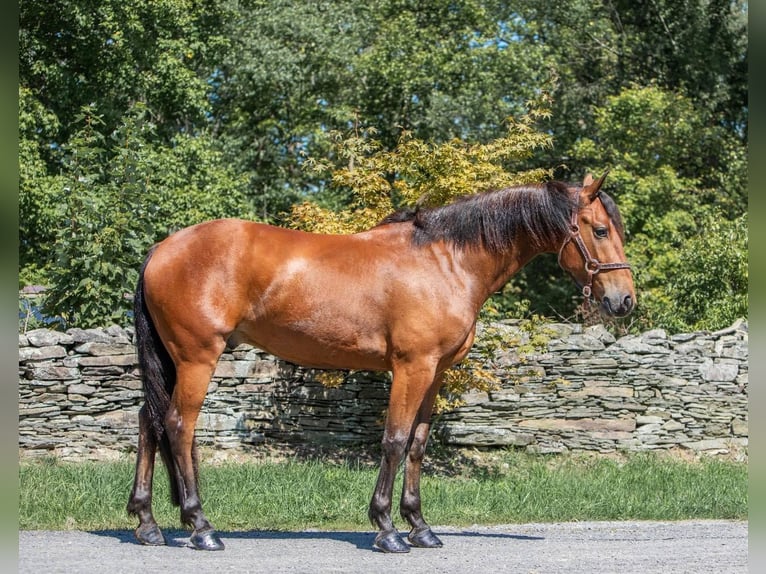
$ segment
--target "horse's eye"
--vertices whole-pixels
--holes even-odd
[[[594,228],[594,233],[597,238],[606,238],[608,234],[608,230],[607,227],[596,227],[598,228]]]

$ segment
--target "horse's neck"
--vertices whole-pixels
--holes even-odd
[[[477,294],[484,301],[503,287],[508,280],[539,254],[549,252],[555,252],[556,248],[552,246],[546,246],[542,248],[534,248],[528,245],[526,241],[521,240],[516,242],[505,251],[501,253],[491,253],[482,248],[471,249],[464,251],[461,258],[463,267],[478,279],[478,284],[482,286],[482,292]]]

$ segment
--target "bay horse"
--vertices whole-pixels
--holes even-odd
[[[479,309],[510,277],[541,252],[557,252],[560,265],[608,315],[626,316],[636,301],[631,272],[623,251],[624,228],[615,202],[600,190],[606,174],[596,181],[588,174],[580,187],[555,181],[535,186],[521,186],[467,196],[448,205],[396,212],[368,231],[350,235],[315,234],[234,219],[213,220],[183,229],[151,248],[141,269],[135,296],[136,344],[146,400],[140,411],[135,480],[126,510],[140,520],[135,535],[142,544],[160,545],[166,542],[152,514],[152,479],[157,449],[169,473],[173,503],[180,508],[181,521],[192,528],[189,545],[199,550],[223,550],[223,542],[203,512],[199,494],[195,426],[213,372],[224,348],[246,342],[284,359],[308,367],[393,372],[389,403],[382,441],[382,461],[367,515],[378,531],[373,546],[385,552],[408,552],[411,547],[442,547],[421,513],[420,476],[434,402],[445,370],[464,359],[473,343]],[[404,479],[399,509],[411,528],[406,542],[391,521],[392,493],[397,467],[404,458]]]

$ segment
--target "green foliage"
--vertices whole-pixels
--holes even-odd
[[[411,131],[415,138],[443,142],[454,138],[485,142],[503,135],[505,118],[523,114],[527,100],[536,96],[543,84],[538,70],[544,66],[539,45],[517,42],[517,34],[525,27],[511,8],[505,4],[472,0],[438,0],[425,3],[406,0],[379,0],[372,15],[371,35],[365,39],[364,49],[353,63],[356,74],[365,80],[360,90],[349,95],[363,122],[379,126],[381,140],[387,149],[397,144],[400,129]]]
[[[74,135],[65,149],[67,168],[66,186],[60,196],[58,217],[63,223],[56,231],[55,259],[49,275],[53,285],[46,299],[46,312],[60,316],[68,323],[88,327],[111,322],[126,324],[128,306],[123,301],[137,281],[137,265],[141,259],[141,249],[150,242],[140,219],[134,217],[134,209],[142,204],[143,183],[138,172],[138,142],[134,130],[141,130],[140,124],[130,124],[123,132],[116,135],[118,148],[114,158],[104,160],[106,141],[98,130],[101,120],[85,111],[83,129]],[[107,169],[112,177],[107,179]]]
[[[154,113],[160,132],[170,138],[180,125],[187,129],[204,122],[209,105],[206,78],[228,43],[221,31],[228,14],[226,4],[204,0],[26,0],[19,5],[19,78],[22,85],[31,89],[42,104],[58,118],[60,131],[56,141],[61,144],[78,129],[77,119],[83,106],[91,106],[104,122],[104,133],[111,133],[122,121],[123,116],[134,102],[145,102]]]
[[[605,104],[606,98],[631,85],[654,86],[664,90],[682,93],[692,100],[694,107],[730,132],[743,136],[747,130],[748,99],[747,50],[747,1],[689,0],[680,3],[674,0],[654,0],[650,2],[581,0],[521,0],[513,5],[525,27],[520,32],[523,45],[540,44],[547,72],[557,88],[554,92],[552,130],[560,147],[558,153],[567,150],[582,137],[589,137],[593,124],[593,114]],[[571,173],[580,174],[586,167],[569,157],[565,162]]]
[[[58,175],[49,173],[41,148],[44,141],[59,128],[56,116],[46,110],[29,89],[19,88],[19,243],[20,282],[27,284],[39,283],[46,264],[47,254],[54,240],[54,233],[56,218],[56,199],[58,192],[64,185],[62,178]]]
[[[665,190],[648,196],[650,185],[642,192],[643,204],[625,206],[630,211],[629,218],[634,226],[637,220],[641,229],[646,215],[641,214],[665,213],[674,205],[712,204],[721,206],[731,216],[742,212],[746,205],[746,184],[745,147],[739,139],[727,132],[686,96],[653,86],[630,86],[616,95],[608,97],[604,106],[596,109],[593,133],[581,140],[573,149],[573,156],[582,162],[604,162],[638,179],[656,177]],[[687,191],[687,195],[668,193],[670,185]],[[640,202],[630,194],[625,199]],[[677,181],[669,182],[670,177],[675,177]]]
[[[83,126],[64,147],[64,189],[56,195],[58,208],[53,258],[46,278],[52,285],[44,302],[47,314],[63,318],[66,324],[87,327],[109,323],[126,324],[131,307],[130,296],[134,290],[141,262],[151,244],[179,228],[212,218],[236,215],[244,204],[242,192],[244,181],[221,164],[221,155],[210,148],[210,141],[203,137],[178,136],[172,148],[151,145],[153,126],[145,107],[137,105],[108,139],[99,130],[103,122],[86,108],[80,121]]]
[[[376,138],[385,151],[397,147],[403,131],[422,141],[446,142],[454,139],[484,141],[503,136],[505,117],[522,114],[526,101],[539,93],[537,47],[513,41],[517,22],[505,7],[475,0],[416,2],[405,0],[338,0],[306,3],[278,0],[241,3],[241,15],[230,23],[234,45],[221,70],[220,86],[216,89],[216,114],[220,121],[221,140],[233,164],[251,175],[253,195],[263,218],[280,222],[282,212],[289,212],[292,203],[325,187],[326,183],[318,174],[301,170],[304,156],[323,157],[332,152],[334,131],[346,132],[353,123],[376,127]]]
[[[134,262],[133,247],[117,247],[111,230],[152,241],[195,220],[256,211],[260,219],[284,224],[289,217],[329,219],[327,210],[338,212],[333,224],[339,232],[373,222],[385,209],[419,200],[437,202],[461,193],[510,181],[476,166],[539,178],[544,174],[577,181],[587,172],[613,168],[606,189],[618,198],[628,229],[628,255],[635,264],[641,295],[637,328],[673,316],[661,306],[681,304],[669,289],[684,247],[701,234],[706,221],[736,222],[747,210],[747,2],[698,0],[645,2],[581,0],[495,2],[455,0],[324,0],[302,4],[288,0],[217,2],[209,0],[27,0],[19,5],[19,124],[20,284],[51,284],[64,298],[61,281],[76,287],[91,270],[129,282],[132,271],[106,268]],[[506,288],[499,304],[508,310],[528,296],[532,313],[572,317],[579,300],[570,283],[562,280],[554,256],[534,260]],[[534,118],[545,141],[521,154],[491,158],[491,144],[509,137],[508,117],[521,117],[528,101],[542,93],[550,94],[546,118]],[[384,200],[355,217],[348,207],[362,208],[352,188],[359,187],[359,168],[370,174],[365,186]],[[51,264],[78,260],[76,249],[113,261],[63,273]],[[93,240],[66,247],[73,223],[87,220]],[[152,126],[130,139],[124,134],[142,105]],[[132,211],[139,223],[122,216],[96,213],[113,205]],[[83,108],[89,117],[100,118],[84,141]],[[90,278],[92,292],[102,293],[101,279]],[[376,176],[363,164],[376,161],[382,176]],[[310,198],[302,216],[292,206]],[[369,126],[352,137],[343,136],[356,126]],[[143,202],[126,208],[125,203],[141,197]],[[466,176],[443,177],[449,169]],[[108,289],[114,298],[122,286]]]
[[[713,215],[701,222],[699,234],[692,237],[681,247],[673,263],[669,265],[666,289],[655,289],[648,292],[646,306],[650,324],[660,324],[671,330],[682,332],[698,330],[715,330],[730,325],[738,318],[748,316],[748,239],[746,214],[732,221]]]
[[[591,138],[585,138],[574,147],[573,156],[587,165],[612,166],[607,190],[617,198],[627,229],[627,257],[633,263],[639,303],[637,327],[662,326],[672,331],[702,328],[715,329],[724,327],[747,312],[747,226],[743,215],[746,211],[746,173],[742,160],[746,148],[718,126],[710,126],[705,117],[686,97],[654,87],[632,87],[609,99],[607,106],[596,111],[596,125]]]
[[[92,326],[112,322],[125,323],[138,269],[147,247],[173,230],[208,218],[246,214],[249,210],[242,194],[245,181],[226,164],[208,128],[210,122],[209,77],[229,42],[221,33],[228,8],[205,0],[115,1],[59,0],[48,2],[31,1],[21,4],[19,36],[20,54],[20,283],[50,285],[44,307],[47,313],[63,318],[66,325]]]
[[[376,129],[356,129],[345,136],[337,131],[333,133],[334,148],[327,159],[306,159],[307,169],[331,181],[332,185],[347,190],[351,199],[349,209],[335,211],[307,202],[293,206],[291,224],[297,228],[317,232],[348,233],[369,229],[398,207],[421,205],[443,205],[461,196],[523,183],[539,182],[549,173],[543,169],[510,172],[508,167],[530,157],[536,149],[552,145],[550,136],[535,129],[535,121],[548,115],[545,107],[535,107],[519,118],[507,118],[505,135],[485,143],[470,143],[455,139],[439,144],[419,140],[409,132],[403,133],[396,148],[387,152],[380,142],[372,138]]]
[[[213,102],[216,127],[221,145],[230,163],[250,178],[249,193],[262,219],[276,222],[305,191],[321,184],[308,179],[301,167],[302,155],[326,148],[326,131],[348,120],[352,114],[351,107],[340,94],[348,87],[360,84],[350,64],[361,47],[362,37],[370,31],[367,5],[351,0],[299,3],[289,0],[255,1],[240,2],[237,17],[228,20],[224,28],[231,39],[231,48],[222,59],[213,80]]]

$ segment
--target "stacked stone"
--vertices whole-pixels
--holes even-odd
[[[203,407],[197,434],[200,443],[227,448],[238,448],[243,445],[256,445],[268,439],[286,442],[358,443],[379,440],[381,416],[387,404],[389,384],[386,374],[366,373],[351,373],[346,375],[343,384],[336,388],[329,388],[317,381],[318,371],[302,368],[278,359],[249,345],[241,345],[235,349],[222,355],[215,372]]]
[[[105,329],[70,329],[65,333],[41,329],[19,335],[19,444],[22,456],[54,455],[63,459],[111,459],[133,450],[137,441],[138,411],[143,401],[132,330],[112,326]],[[390,385],[386,374],[349,373],[340,388],[327,388],[316,380],[317,371],[300,368],[247,345],[242,345],[223,354],[208,387],[208,392],[197,425],[197,437],[200,445],[218,448],[246,450],[269,439],[286,442],[358,443],[380,440],[382,414],[386,407]]]
[[[437,431],[446,442],[459,445],[518,446],[533,452],[648,450],[678,447],[714,454],[742,453],[747,448],[748,342],[746,321],[739,321],[730,328],[714,333],[702,332],[669,336],[660,329],[616,339],[601,325],[583,329],[581,325],[557,324],[548,326],[554,333],[546,353],[528,357],[521,379],[507,380],[501,390],[488,393],[473,393],[466,397],[466,405],[443,417]]]
[[[436,418],[435,433],[446,444],[470,446],[517,446],[532,452],[594,451],[605,452],[681,448],[714,454],[747,453],[748,346],[747,323],[741,320],[726,330],[668,336],[662,329],[616,339],[602,326],[584,328],[575,324],[550,324],[553,335],[545,353],[529,356],[521,366],[513,348],[496,357],[497,374],[507,380],[497,392],[468,394],[465,406]],[[40,329],[19,336],[19,445],[22,456],[54,455],[65,459],[114,458],[135,449],[138,411],[143,399],[131,329],[112,326],[105,329],[71,329],[64,333]],[[246,450],[265,441],[336,444],[380,441],[390,383],[386,374],[352,372],[338,388],[328,388],[317,381],[318,372],[292,365],[244,344],[223,354],[217,366],[196,428],[200,445],[223,449]]]
[[[141,384],[137,376],[135,348],[131,341],[132,331],[115,326],[104,329],[71,329],[64,333],[40,328],[19,336],[19,447],[30,455],[53,453],[62,458],[82,458],[97,453],[99,458],[113,458],[136,441],[139,403],[142,397]]]

